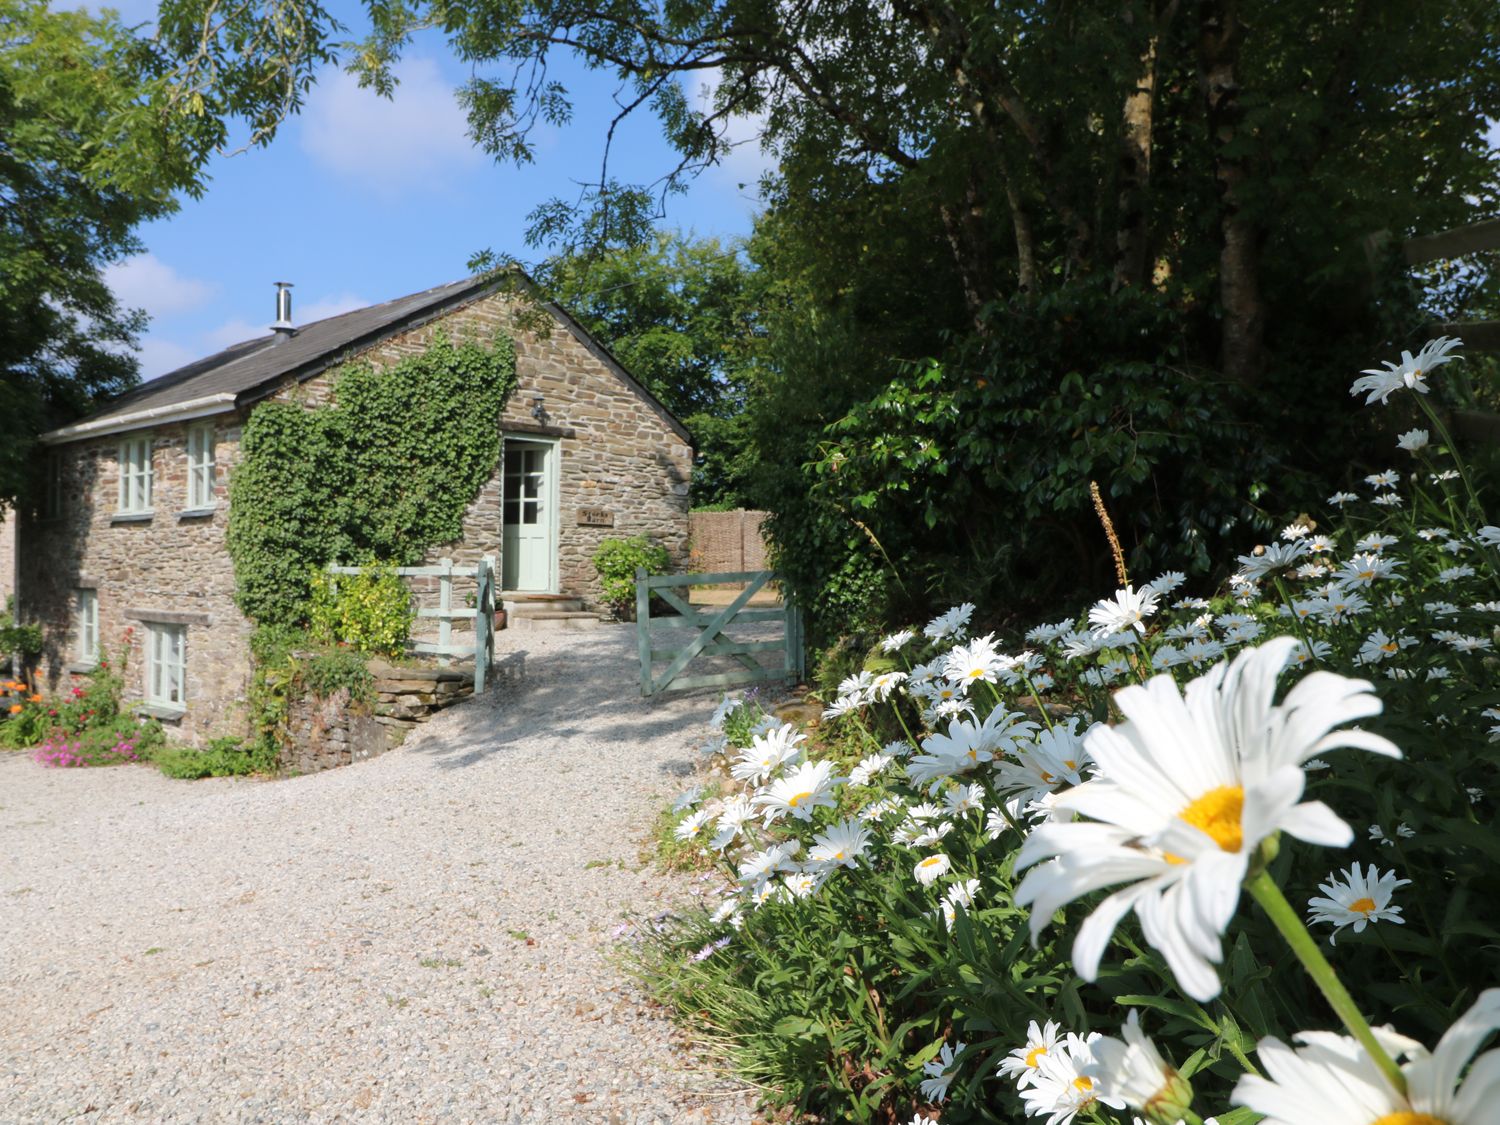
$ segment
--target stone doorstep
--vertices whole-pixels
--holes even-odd
[[[598,614],[583,612],[538,612],[512,618],[507,628],[522,630],[576,631],[597,629],[603,624]]]

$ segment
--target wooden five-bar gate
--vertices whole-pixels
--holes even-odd
[[[731,687],[762,682],[800,680],[804,671],[802,620],[798,608],[783,596],[782,606],[751,607],[751,599],[776,576],[771,571],[655,576],[636,570],[637,629],[642,696],[651,696],[670,690]],[[745,583],[728,606],[697,606],[688,601],[689,586]],[[781,621],[783,634],[777,639],[735,640],[724,631],[736,624]],[[727,657],[740,666],[729,671],[683,675],[695,659]],[[693,630],[679,647],[654,648],[652,629]],[[674,610],[676,614],[653,617],[651,612],[653,596]],[[763,654],[776,656],[764,664],[758,658]],[[666,661],[666,668],[657,673],[654,665]]]

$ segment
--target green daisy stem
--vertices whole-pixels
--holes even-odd
[[[1029,675],[1023,674],[1022,678],[1038,708],[1043,721],[1049,731],[1054,729],[1054,725],[1048,713],[1048,709],[1041,698]]]
[[[1307,652],[1309,660],[1318,663],[1312,642],[1306,630],[1306,624],[1298,613],[1280,572],[1273,575],[1273,582],[1283,602],[1286,606],[1299,636]]]
[[[1463,482],[1471,505],[1482,523],[1488,523],[1483,506],[1472,482],[1466,463],[1460,455],[1450,432],[1438,413],[1427,400],[1425,396],[1415,395],[1416,400],[1439,434],[1453,460]]]
[[[905,734],[908,743],[914,751],[920,750],[920,743],[914,736],[903,715],[899,701],[893,696],[891,700],[891,708],[895,715],[901,728]]]
[[[1263,870],[1246,882],[1246,888],[1280,932],[1345,1026],[1365,1049],[1397,1091],[1404,1096],[1406,1092],[1406,1080],[1399,1067],[1377,1040],[1355,1001],[1343,985],[1290,903],[1267,871]]]

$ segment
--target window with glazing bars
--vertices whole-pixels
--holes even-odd
[[[118,510],[123,513],[148,512],[152,510],[152,438],[148,435],[124,439],[119,446],[119,477]]]
[[[213,507],[215,503],[215,444],[214,431],[211,425],[192,427],[187,433],[187,454],[188,484],[187,507],[191,509],[204,509]]]
[[[171,709],[185,709],[186,626],[153,623],[148,629],[147,690],[147,702],[156,706]]]

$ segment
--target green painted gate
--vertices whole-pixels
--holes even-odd
[[[710,687],[725,688],[771,681],[798,682],[805,671],[801,612],[789,600],[776,607],[750,607],[750,599],[776,576],[770,571],[660,576],[652,576],[639,568],[636,573],[637,624],[642,696],[651,696],[667,691]],[[728,606],[695,606],[688,601],[688,587],[742,582],[747,585]],[[725,635],[725,630],[738,623],[782,621],[782,635],[779,639],[740,641]],[[694,660],[705,657],[729,657],[741,667],[725,672],[684,675]],[[653,628],[681,630],[685,641],[678,647],[654,648]],[[653,596],[677,611],[676,615],[650,616]],[[777,654],[775,659],[762,664],[761,655]],[[654,667],[663,661],[667,665],[659,674]]]

